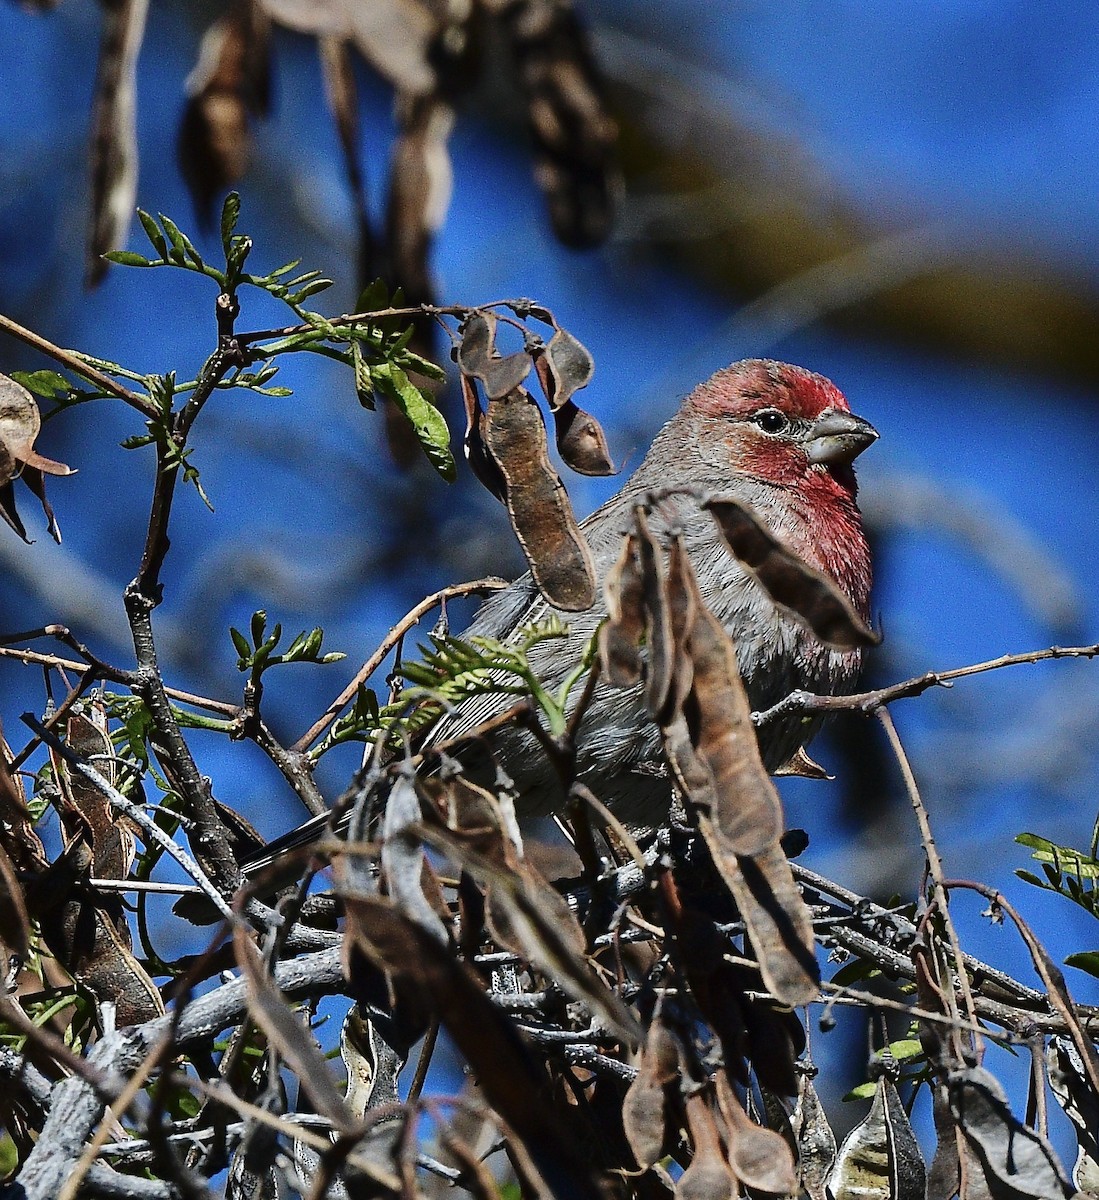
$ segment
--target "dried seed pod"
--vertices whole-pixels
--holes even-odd
[[[597,598],[590,550],[573,514],[565,489],[549,461],[545,428],[540,411],[528,392],[520,387],[490,403],[485,423],[485,443],[506,482],[506,502],[513,526],[539,589],[551,604],[564,611],[581,611],[591,608]]]
[[[594,375],[594,358],[584,345],[568,331],[557,326],[553,335],[543,349],[542,354],[548,373],[549,391],[546,398],[554,410],[561,408],[570,401],[575,392],[587,386]]]
[[[609,616],[600,633],[600,652],[604,676],[611,685],[618,687],[632,686],[640,681],[642,666],[640,647],[645,632],[646,620],[642,577],[638,560],[638,536],[630,533],[624,540],[620,556],[606,576],[604,584],[604,593]]]
[[[880,644],[880,635],[870,629],[844,593],[828,575],[806,563],[763,526],[747,505],[730,498],[722,497],[708,500],[704,506],[709,509],[726,541],[739,560],[750,569],[774,601],[806,624],[820,640],[837,649],[848,650]]]
[[[610,455],[605,433],[596,418],[570,400],[554,410],[554,416],[557,447],[564,462],[576,472],[590,476],[608,476],[617,473]]]

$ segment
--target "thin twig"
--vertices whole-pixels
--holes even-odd
[[[485,578],[446,587],[428,596],[407,613],[389,632],[375,651],[317,721],[290,748],[291,752],[304,752],[325,732],[342,710],[357,695],[358,690],[380,665],[390,651],[421,617],[446,600],[485,591],[497,591],[507,586],[507,582],[496,577]]]
[[[140,826],[147,837],[156,842],[173,858],[196,883],[228,922],[235,924],[241,920],[233,911],[198,863],[146,814],[143,808],[133,803],[121,794],[97,771],[83,760],[30,713],[24,713],[21,718],[43,741],[60,755],[72,769],[79,773],[97,788],[112,806]]]
[[[935,902],[941,914],[954,959],[955,968],[971,1022],[976,1025],[976,1011],[959,939],[949,912],[949,904],[942,866],[930,825],[928,814],[919,792],[915,777],[888,708],[882,706],[875,713],[884,728],[899,766],[920,829],[921,841],[927,855]],[[980,1050],[981,1037],[977,1034],[973,1040],[975,1049]]]
[[[103,391],[122,400],[148,418],[158,418],[160,414],[156,406],[149,398],[132,391],[84,361],[78,354],[59,346],[8,317],[0,314],[0,329],[50,357],[72,371],[93,383]]]
[[[978,663],[938,672],[930,672],[874,691],[838,696],[829,696],[796,690],[770,708],[753,714],[753,722],[758,727],[796,712],[821,712],[845,710],[858,710],[871,715],[884,706],[898,699],[913,698],[934,687],[949,687],[954,680],[998,669],[1048,660],[1070,658],[1094,658],[1099,656],[1099,643],[1070,647],[1053,646],[1039,650],[1002,656]]]

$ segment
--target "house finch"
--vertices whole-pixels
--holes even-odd
[[[646,457],[621,490],[582,523],[600,582],[617,559],[635,504],[677,487],[732,496],[750,506],[762,522],[803,559],[832,577],[865,620],[871,583],[870,555],[857,505],[853,460],[879,436],[868,422],[852,414],[842,393],[828,380],[801,367],[765,360],[745,360],[723,369],[695,388],[655,439]],[[860,664],[860,651],[837,651],[822,644],[804,625],[776,607],[759,583],[731,554],[710,516],[690,496],[672,494],[658,506],[665,526],[681,528],[704,601],[731,634],[752,710],[768,709],[796,689],[835,695],[852,689]],[[600,682],[579,728],[576,775],[628,825],[659,824],[670,808],[673,785],[663,761],[660,732],[646,711],[640,686],[622,689]],[[564,807],[565,797],[556,775],[529,733],[511,724],[492,734],[493,751],[518,787],[520,817],[541,817]],[[486,635],[505,641],[521,628],[554,612],[527,574],[488,600],[463,636]],[[560,614],[569,635],[538,642],[528,653],[533,668],[552,690],[564,680],[607,611],[601,598],[589,612]],[[758,740],[764,765],[772,772],[784,766],[813,735],[820,723],[796,713],[761,727]],[[442,722],[435,736],[450,739],[474,729],[509,703],[509,696],[483,695],[464,701],[457,713]],[[298,844],[323,830],[323,820],[315,819],[276,845]]]

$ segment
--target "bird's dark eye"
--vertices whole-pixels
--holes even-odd
[[[788,418],[782,413],[776,409],[766,409],[754,414],[753,420],[763,432],[770,434],[776,434],[786,429],[789,424]]]

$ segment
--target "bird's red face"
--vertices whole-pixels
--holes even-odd
[[[865,617],[871,582],[870,555],[857,505],[853,460],[877,439],[878,433],[867,421],[851,413],[844,395],[828,380],[801,367],[765,360],[745,360],[722,370],[693,391],[683,409],[692,425],[698,455],[732,481],[738,478],[756,479],[781,490],[771,514],[781,514],[781,535],[806,560],[826,571],[842,586]]]
[[[845,396],[828,379],[793,365],[765,360],[746,360],[724,369],[696,389],[687,402],[693,412],[710,419],[704,440],[711,454],[718,452],[735,472],[789,487],[807,488],[812,492],[841,492],[854,499],[856,488],[851,462],[879,436],[870,423],[852,414]]]

